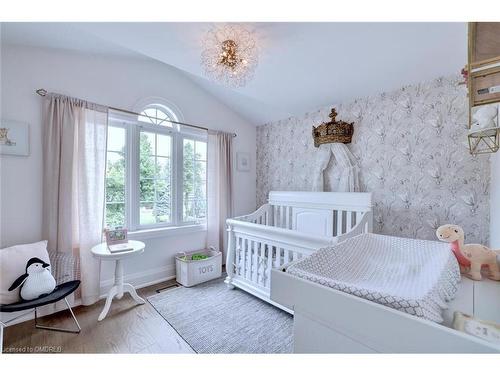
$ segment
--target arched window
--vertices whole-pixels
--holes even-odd
[[[106,194],[106,223],[107,227],[125,226],[131,231],[145,229],[205,224],[207,209],[207,144],[206,133],[186,126],[177,124],[179,117],[170,105],[164,104],[160,98],[156,98],[143,104],[136,110],[137,116],[124,113],[110,113],[108,120],[108,136]]]
[[[138,118],[139,122],[149,123],[155,125],[173,127],[172,121],[178,122],[178,117],[174,114],[176,113],[166,106],[161,104],[150,104],[142,109]]]

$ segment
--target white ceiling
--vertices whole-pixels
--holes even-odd
[[[259,47],[259,63],[253,80],[244,88],[230,89],[209,81],[204,77],[200,61],[201,41],[205,33],[213,24],[207,23],[11,23],[2,25],[2,40],[7,43],[75,50],[86,52],[135,57],[151,58],[173,66],[183,71],[194,81],[241,115],[256,125],[300,114],[327,105],[398,88],[403,85],[459,72],[466,62],[466,23],[252,23],[245,26],[255,32]]]

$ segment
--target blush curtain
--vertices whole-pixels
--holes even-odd
[[[233,213],[233,152],[232,148],[233,138],[233,134],[222,132],[208,131],[208,206],[207,229],[207,246],[214,246],[218,249],[223,252],[225,258],[227,247],[226,224],[226,219],[232,217]]]
[[[70,252],[79,257],[81,282],[80,295],[83,306],[93,304],[99,299],[100,281],[100,270],[98,261],[92,257],[90,250],[95,245],[101,242],[104,216],[106,150],[107,132],[107,108],[78,99],[48,93],[44,102],[43,139],[43,235],[48,241],[48,249],[60,252]]]

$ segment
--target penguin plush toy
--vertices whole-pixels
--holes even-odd
[[[32,300],[41,297],[50,293],[56,288],[56,282],[49,269],[51,265],[38,258],[34,257],[27,262],[26,269],[26,273],[16,279],[12,285],[8,290],[11,291],[19,287],[20,287],[20,296],[22,300]]]

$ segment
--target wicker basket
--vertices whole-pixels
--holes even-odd
[[[320,147],[318,146],[322,144],[335,143],[351,143],[354,130],[353,123],[348,123],[344,121],[336,121],[337,112],[333,107],[330,114],[331,121],[323,123],[316,127],[313,126],[312,130],[312,134],[314,139],[314,143],[315,147]]]

